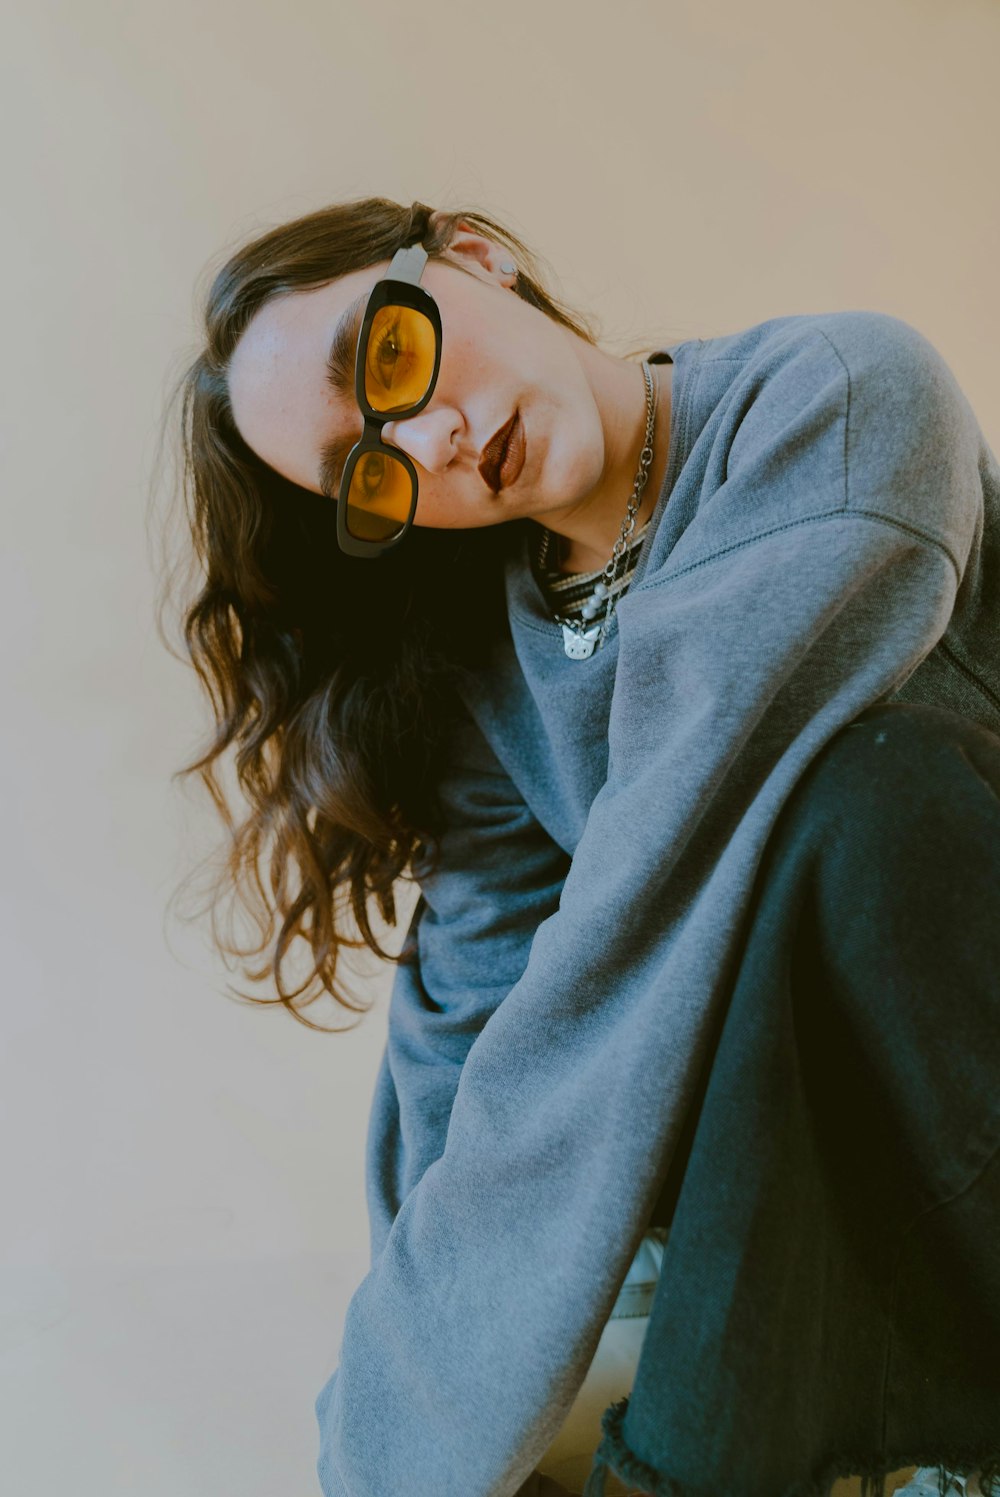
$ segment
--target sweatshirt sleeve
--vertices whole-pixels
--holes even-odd
[[[420,893],[402,949],[407,961],[396,969],[389,1006],[388,1033],[370,1112],[366,1148],[366,1183],[372,1265],[377,1261],[402,1201],[444,1149],[449,1119],[463,1064],[482,1028],[524,970],[535,929],[555,908],[571,858],[539,823],[470,715],[463,710],[448,743],[448,760],[438,782],[445,824],[437,870],[420,880]]]
[[[609,775],[594,800],[554,910],[537,926],[523,971],[470,1044],[455,1091],[444,1148],[403,1200],[380,1253],[347,1308],[339,1368],[319,1395],[320,1477],[324,1497],[512,1497],[554,1439],[581,1385],[660,1189],[733,975],[756,869],[779,811],[806,767],[832,735],[900,685],[943,636],[983,510],[975,421],[945,363],[913,328],[880,314],[849,313],[818,320],[749,372],[737,395],[743,404],[731,438],[709,465],[697,513],[665,561],[618,604],[619,654],[609,727]]]

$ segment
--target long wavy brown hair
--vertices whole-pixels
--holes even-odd
[[[250,980],[273,979],[275,998],[229,990],[239,1001],[280,1004],[308,1028],[325,1030],[301,1011],[325,992],[351,1012],[368,1011],[334,984],[340,950],[366,946],[384,961],[406,960],[383,950],[370,924],[371,900],[386,923],[396,925],[396,880],[416,881],[436,864],[442,819],[435,783],[437,752],[457,706],[461,676],[482,667],[497,631],[507,628],[502,583],[503,564],[525,521],[468,530],[413,528],[404,543],[372,562],[343,555],[336,541],[336,504],[287,480],[263,462],[243,441],[234,422],[228,387],[229,362],[244,329],[264,303],[391,258],[398,248],[419,241],[433,258],[446,249],[460,221],[507,247],[518,266],[516,294],[593,345],[599,341],[593,324],[545,290],[537,256],[495,218],[474,209],[443,211],[368,196],[322,208],[263,233],[231,254],[214,274],[200,313],[202,346],[169,393],[159,442],[179,455],[178,474],[164,532],[164,575],[156,607],[157,632],[169,652],[193,667],[205,690],[216,724],[204,752],[175,772],[172,782],[198,775],[228,831],[229,842],[199,916],[209,912],[216,950],[240,959]],[[258,939],[243,943],[219,930],[218,910],[226,893],[252,918]],[[311,948],[311,970],[297,986],[287,987],[282,970],[297,936]],[[246,817],[234,820],[218,772],[229,749]],[[168,532],[179,514],[183,554],[170,565]],[[172,609],[181,627],[177,647],[171,642],[166,619]],[[344,929],[349,912],[361,939]]]

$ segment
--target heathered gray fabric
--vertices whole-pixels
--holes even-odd
[[[669,464],[644,553],[603,648],[586,661],[568,660],[528,561],[532,522],[506,574],[511,632],[464,695],[469,717],[453,743],[443,791],[451,822],[442,870],[425,881],[407,940],[420,965],[396,970],[386,1052],[376,1086],[366,1146],[372,1265],[348,1307],[337,1368],[318,1396],[321,1486],[327,1497],[510,1497],[535,1468],[577,1394],[664,1180],[703,1054],[732,988],[754,876],[778,813],[806,767],[830,737],[876,701],[914,699],[954,708],[1000,732],[1000,468],[949,365],[919,331],[887,314],[852,311],[775,318],[737,334],[670,346],[675,366]]]

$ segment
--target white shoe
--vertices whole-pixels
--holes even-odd
[[[940,1497],[939,1474],[940,1468],[936,1466],[919,1467],[909,1481],[895,1491],[892,1497]],[[949,1494],[960,1493],[967,1497],[984,1497],[979,1481],[979,1472],[975,1471],[966,1476],[956,1474],[952,1475],[948,1489]]]

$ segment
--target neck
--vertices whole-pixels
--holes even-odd
[[[547,564],[566,574],[602,570],[610,560],[627,514],[646,433],[646,386],[641,366],[629,364],[629,376],[633,367],[637,368],[640,398],[628,451],[628,468],[623,470],[620,489],[615,492],[614,506],[597,515],[591,508],[536,523],[550,532]],[[632,537],[649,519],[658,501],[666,473],[671,421],[672,363],[650,365],[654,386],[653,454],[633,526]]]
[[[596,553],[590,553],[589,560],[581,547],[574,552],[570,541],[550,530],[545,564],[547,569],[557,571],[565,575],[580,575],[604,570],[612,555],[614,542],[608,549],[607,553],[598,560]],[[644,501],[636,515],[634,526],[627,543],[629,549],[634,546],[641,530],[648,521],[655,506],[655,499],[647,505]]]

